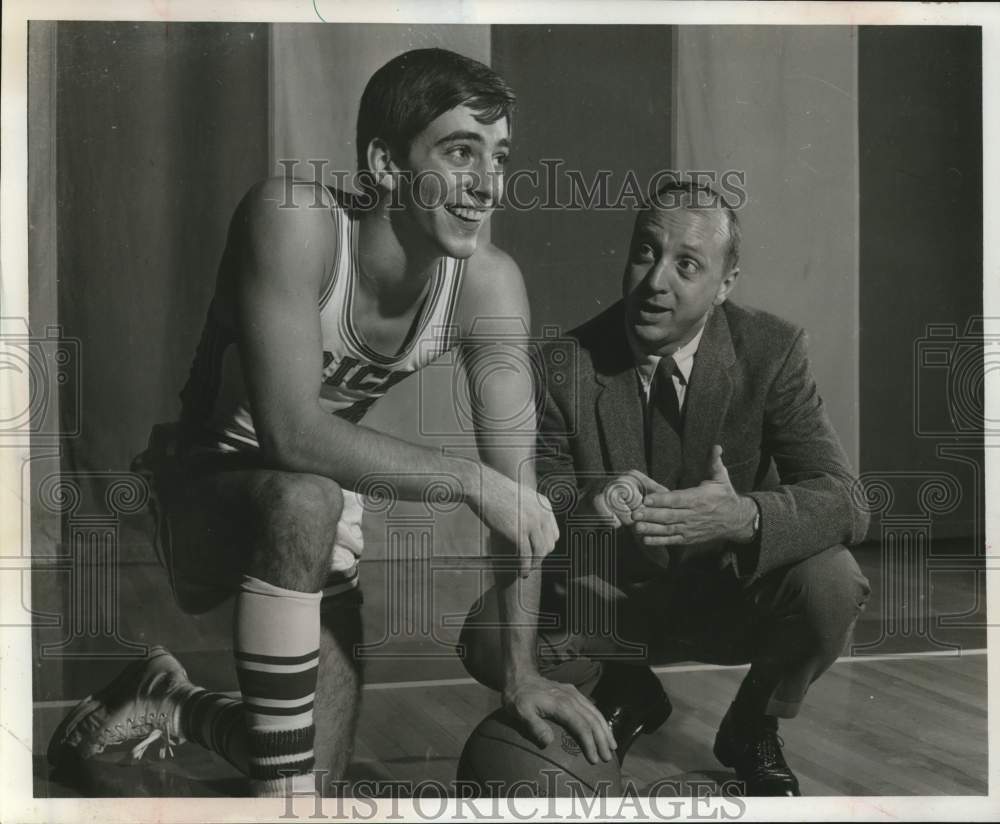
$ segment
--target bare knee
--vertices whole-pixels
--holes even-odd
[[[332,523],[335,528],[343,507],[343,497],[340,486],[333,480],[322,476],[304,473],[270,472],[263,477],[254,490],[254,500],[258,510],[266,513],[269,519],[274,522],[291,521],[299,525],[303,529],[312,529],[318,531],[328,530]]]
[[[300,473],[273,472],[264,475],[253,491],[253,502],[257,520],[257,539],[251,566],[254,573],[276,585],[302,591],[316,591],[321,588],[329,567],[330,556],[343,506],[343,497],[339,484],[323,476]]]

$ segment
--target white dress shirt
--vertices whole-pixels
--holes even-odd
[[[691,340],[672,353],[677,368],[672,376],[678,401],[678,409],[683,410],[686,391],[693,365],[694,357],[697,351],[704,329],[704,325]],[[627,336],[630,346],[636,361],[636,370],[641,383],[646,401],[649,402],[651,384],[656,370],[662,356],[643,354],[637,347],[629,330]]]

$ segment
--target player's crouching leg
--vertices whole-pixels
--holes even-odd
[[[243,697],[247,733],[248,771],[255,795],[281,795],[290,787],[308,787],[314,771],[314,710],[320,647],[320,605],[343,501],[339,486],[329,479],[312,475],[275,472],[264,474],[253,491],[255,530],[248,574],[243,577],[236,605],[234,645],[238,680]]]

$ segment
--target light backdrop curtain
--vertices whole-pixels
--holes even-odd
[[[733,299],[775,312],[805,327],[809,333],[811,357],[823,397],[834,424],[855,466],[858,460],[859,415],[858,200],[857,29],[850,26],[685,26],[676,28],[676,74],[675,165],[684,170],[744,171],[749,200],[740,215],[744,230],[741,280]]]

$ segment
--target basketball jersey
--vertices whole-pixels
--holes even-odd
[[[400,350],[391,356],[371,349],[354,325],[352,310],[358,286],[358,217],[348,209],[347,195],[333,190],[334,202],[330,209],[332,228],[337,236],[336,253],[318,299],[322,338],[322,366],[319,376],[319,405],[327,412],[357,424],[376,401],[398,382],[437,358],[456,343],[454,319],[465,261],[443,257],[429,282],[422,305]],[[188,436],[187,450],[194,452],[235,452],[259,449],[234,330],[219,320],[220,308],[213,300],[187,383],[182,391],[182,423]],[[354,556],[360,555],[362,501],[353,493],[345,490],[344,511],[337,544],[346,546]],[[354,562],[340,554],[339,566]]]

